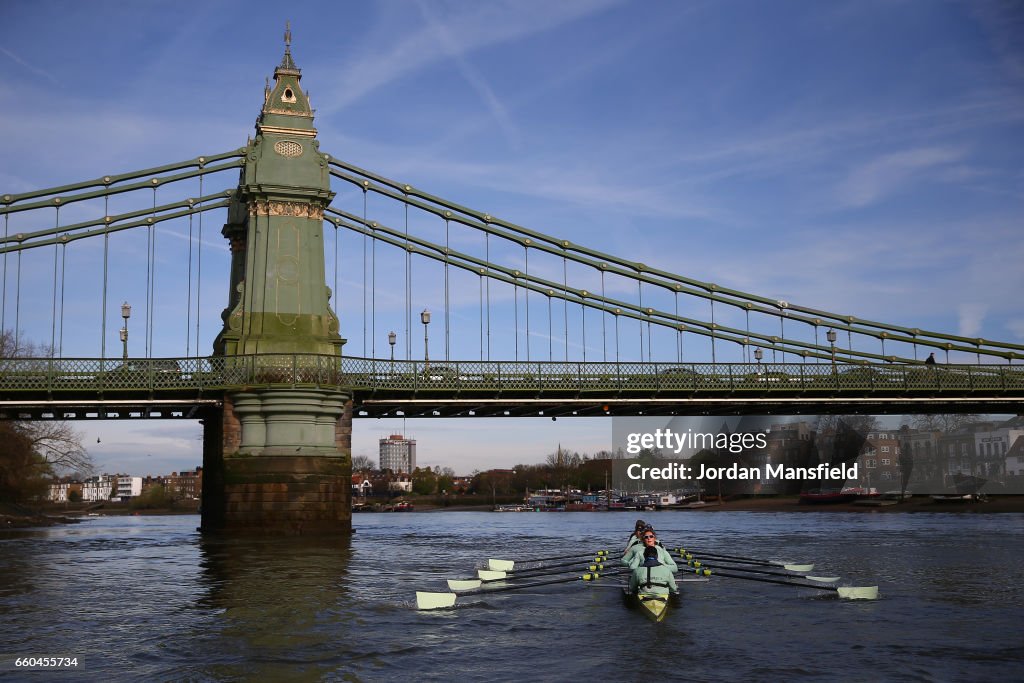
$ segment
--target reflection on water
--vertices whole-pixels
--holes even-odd
[[[196,607],[206,613],[218,615],[212,653],[205,650],[201,670],[213,675],[249,676],[317,680],[325,667],[337,666],[338,646],[352,639],[338,628],[348,629],[354,620],[348,572],[352,551],[349,539],[273,537],[229,538],[217,536],[201,538],[199,542],[200,582],[203,590]],[[251,653],[243,663],[237,659],[240,652]],[[296,661],[305,663],[300,667],[295,666]]]
[[[634,520],[617,514],[494,513],[369,514],[356,517],[358,532],[351,540],[263,537],[200,537],[195,517],[96,518],[75,526],[0,534],[0,678],[14,656],[79,656],[85,679],[355,681],[442,680],[490,681],[512,678],[551,681],[581,678],[723,680],[1012,680],[1021,672],[1024,634],[1019,616],[1024,604],[1024,515],[787,513],[643,513],[666,541],[754,556],[817,562],[815,573],[836,574],[855,585],[879,584],[883,598],[875,602],[844,602],[814,591],[720,578],[707,584],[685,584],[683,604],[659,625],[626,608],[615,589],[576,583],[460,598],[457,610],[424,613],[412,608],[415,590],[442,590],[446,578],[468,578],[487,557],[518,558],[620,548]],[[653,666],[639,666],[638,649],[654,653]]]

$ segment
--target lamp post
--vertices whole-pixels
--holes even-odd
[[[123,344],[123,360],[127,362],[128,356],[128,348],[127,344],[128,340],[128,320],[131,314],[131,306],[125,301],[121,306],[121,314],[124,321],[124,324],[120,331],[120,339]]]
[[[836,371],[836,365],[835,344],[837,337],[837,335],[834,329],[829,329],[827,333],[827,338],[830,344],[831,348],[831,357],[833,369],[834,375]]]
[[[760,375],[762,371],[761,370],[761,361],[763,357],[763,352],[759,347],[755,349],[754,354],[757,364],[757,374]]]
[[[421,321],[424,326],[424,369],[425,371],[429,370],[428,336],[428,327],[431,315],[428,309],[424,309],[421,313]]]
[[[397,336],[395,332],[391,331],[388,335],[388,342],[390,346],[390,369],[392,375],[394,372],[394,349],[396,342]]]

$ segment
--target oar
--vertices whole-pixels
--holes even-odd
[[[733,574],[716,570],[704,569],[697,569],[706,576],[719,576],[758,582],[762,582],[790,586],[832,591],[837,593],[840,598],[853,599],[867,599],[872,600],[878,598],[878,586],[860,587],[837,587],[811,583],[804,581],[786,581],[779,579],[757,577],[740,574]]]
[[[516,564],[529,564],[557,560],[578,558],[590,555],[595,555],[595,561],[600,561],[598,557],[605,557],[609,554],[607,550],[600,550],[595,552],[558,556],[518,560],[488,559],[488,569],[496,571],[509,571],[513,570]]]
[[[709,577],[686,576],[688,577],[674,578],[675,583],[706,583],[710,581]],[[597,583],[595,584],[589,584],[595,587],[614,588],[624,588],[629,587],[624,583],[607,584]]]
[[[514,573],[527,572],[579,565],[582,562],[589,562],[602,563],[608,561],[609,558],[605,555],[591,555],[587,556],[582,556],[572,561],[528,567],[522,569],[502,568],[514,563],[512,561],[496,560],[492,559],[488,560],[488,571],[504,571],[508,573]]]
[[[477,570],[478,578],[484,581],[489,581],[564,573],[580,569],[580,561],[570,563],[554,565],[516,571]],[[619,564],[606,564],[596,559],[586,569],[590,571],[598,571],[606,569],[619,568]]]
[[[831,583],[839,581],[840,577],[797,576],[780,572],[768,570],[751,568],[729,564],[723,565],[716,564],[712,567],[701,561],[695,558],[687,561],[686,565],[692,568],[698,568],[702,566],[707,566],[715,570],[721,569],[781,577],[788,578],[799,578],[826,583]]]
[[[575,562],[568,568],[555,569],[547,568],[536,570],[522,570],[522,572],[508,572],[500,571],[478,570],[478,579],[451,579],[447,581],[449,588],[454,591],[464,591],[478,588],[484,583],[499,581],[508,581],[520,579],[526,579],[580,571],[579,563]],[[606,566],[602,563],[588,565],[585,569],[591,572],[603,570]]]
[[[693,553],[697,553],[708,558],[727,560],[733,560],[741,563],[759,566],[782,567],[790,571],[804,572],[813,570],[814,564],[803,564],[787,563],[779,561],[768,560],[705,552],[698,550],[688,550],[681,547],[677,549],[683,557],[690,559],[686,554]]]
[[[456,593],[424,592],[416,591],[417,609],[425,610],[454,607],[456,599]],[[565,578],[525,584],[521,584],[473,592],[468,594],[483,593],[491,593],[522,589],[580,581],[590,581],[597,580],[603,574],[593,573],[583,574]]]

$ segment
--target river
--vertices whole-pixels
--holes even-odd
[[[466,578],[487,557],[524,558],[623,546],[635,516],[611,513],[531,513],[439,512],[359,514],[351,541],[298,538],[207,538],[197,533],[198,516],[92,517],[77,525],[0,532],[0,677],[8,680],[299,681],[557,681],[580,680],[649,681],[1003,681],[1024,679],[1024,514],[671,512],[642,513],[665,541],[741,555],[817,563],[813,574],[839,574],[848,585],[879,585],[878,601],[847,601],[813,590],[723,578],[683,585],[683,603],[656,625],[625,605],[617,590],[579,582],[459,599],[455,609],[427,612],[415,610],[415,590],[443,590],[446,578]],[[15,668],[16,657],[76,657],[76,671],[31,673]]]

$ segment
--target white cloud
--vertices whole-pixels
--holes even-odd
[[[16,55],[8,50],[0,47],[0,52],[19,65],[23,67],[31,73],[42,76],[49,80],[56,85],[60,85],[59,81],[50,73],[43,69],[34,66],[26,62]]]
[[[444,24],[438,18],[424,1],[417,2],[421,13],[434,33],[445,54],[454,61],[460,73],[475,91],[490,112],[513,147],[517,147],[520,136],[505,106],[498,98],[491,86],[480,72],[467,59],[466,52]]]
[[[1011,2],[990,2],[986,3],[973,3],[969,5],[971,12],[987,36],[993,51],[999,58],[1006,77],[1012,82],[1021,83],[1024,79],[1024,14],[1019,3]]]
[[[445,16],[443,20],[448,31],[460,39],[460,54],[467,54],[477,50],[523,39],[603,11],[621,0],[567,0],[554,4],[541,0],[514,0],[516,1],[461,4],[456,6],[461,10]],[[338,81],[320,100],[320,109],[327,113],[337,112],[372,92],[397,80],[429,66],[450,55],[445,45],[437,40],[434,26],[427,26],[402,35],[392,36],[386,41],[370,41],[363,56],[338,67],[341,74]],[[396,26],[389,26],[388,31],[394,31]]]
[[[957,306],[957,312],[959,320],[958,333],[963,336],[968,337],[975,337],[979,336],[985,316],[988,310],[988,306],[980,303],[964,303]]]
[[[883,155],[860,165],[853,169],[837,189],[838,200],[846,206],[863,207],[876,202],[900,190],[907,184],[932,170],[941,169],[965,156],[966,150],[946,147],[924,147]]]

